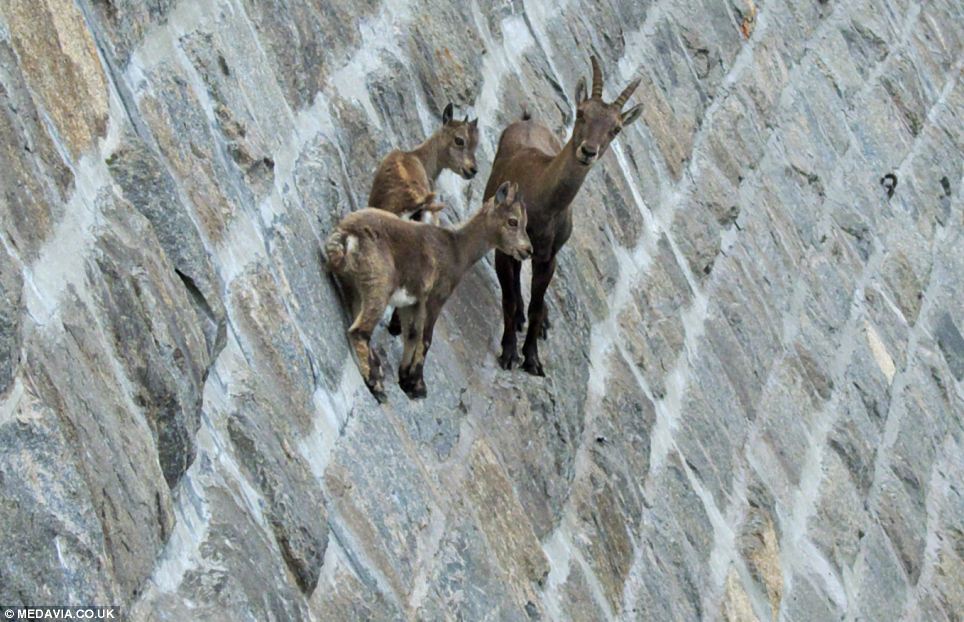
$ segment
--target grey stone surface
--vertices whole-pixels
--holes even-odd
[[[17,63],[17,57],[8,40],[4,39],[0,41],[0,88],[5,103],[0,112],[0,147],[5,165],[2,169],[2,203],[0,207],[0,220],[6,235],[21,254],[32,257],[64,213],[64,203],[74,187],[74,177],[44,125],[40,116],[42,112],[33,101],[24,71]]]
[[[539,2],[161,0],[13,0],[0,4],[0,550],[0,603],[120,604],[133,620],[956,620],[964,607],[962,416],[964,412],[964,203],[961,199],[964,13],[958,1],[624,0]],[[589,75],[589,53],[600,58],[608,99],[636,76],[642,116],[615,139],[574,200],[574,227],[546,299],[553,326],[542,349],[547,379],[498,369],[499,303],[491,256],[469,271],[439,320],[425,371],[429,396],[412,402],[391,382],[385,406],[371,399],[348,352],[343,301],[324,269],[318,247],[342,216],[365,205],[374,168],[389,149],[413,147],[436,129],[445,103],[480,119],[479,177],[470,183],[444,172],[436,185],[451,224],[477,209],[501,130],[526,107],[562,138],[571,129],[576,81]],[[401,343],[378,329],[373,340],[392,371],[401,357]]]
[[[22,298],[22,275],[12,257],[4,250],[0,250],[0,395],[5,394],[12,383],[20,361]]]

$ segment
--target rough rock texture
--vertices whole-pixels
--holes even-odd
[[[964,8],[955,0],[593,0],[454,3],[440,0],[248,1],[11,0],[0,3],[0,155],[0,604],[117,603],[135,620],[599,620],[956,620],[964,609],[964,203],[962,199]],[[363,205],[374,166],[391,147],[412,145],[433,129],[447,100],[481,118],[480,177],[468,184],[446,172],[438,182],[452,222],[477,209],[500,129],[526,105],[563,137],[572,121],[575,81],[587,73],[590,50],[602,58],[609,97],[638,74],[644,111],[593,170],[575,203],[575,234],[563,252],[548,301],[555,328],[544,346],[546,380],[496,368],[500,308],[490,256],[469,274],[442,316],[426,371],[430,396],[412,403],[394,386],[383,408],[367,394],[346,346],[347,319],[319,260],[319,243],[342,215]],[[381,330],[375,340],[395,366],[401,347]]]

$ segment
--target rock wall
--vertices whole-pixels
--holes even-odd
[[[964,226],[961,206],[964,8],[953,0],[573,0],[566,1],[304,0],[3,0],[0,4],[0,131],[2,202],[0,206],[0,603],[117,603],[134,620],[566,619],[579,620],[954,620],[964,609],[964,425]],[[366,391],[346,348],[346,318],[319,263],[319,243],[342,214],[363,206],[375,163],[393,146],[412,146],[435,128],[446,101],[481,118],[480,177],[468,184],[446,172],[439,183],[454,222],[477,208],[501,127],[518,117],[523,103],[564,137],[572,121],[573,92],[593,50],[603,59],[607,97],[639,74],[643,118],[620,135],[576,198],[574,236],[563,252],[548,304],[556,325],[544,347],[548,379],[498,370],[498,289],[489,257],[469,275],[445,310],[428,364],[429,399],[411,403],[394,385],[383,408]],[[401,348],[380,331],[375,339],[396,365]]]

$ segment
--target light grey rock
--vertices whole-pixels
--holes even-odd
[[[0,598],[12,605],[28,606],[41,601],[75,604],[114,601],[119,595],[116,590],[109,551],[110,542],[101,529],[101,519],[84,478],[84,474],[71,450],[70,429],[54,410],[37,399],[33,394],[37,389],[28,382],[26,390],[17,397],[12,418],[0,424],[0,517],[5,527],[0,534],[0,541],[7,556],[0,568]]]
[[[106,560],[99,566],[85,560],[86,572],[101,575],[110,582],[109,592],[121,603],[131,603],[152,570],[155,559],[169,535],[174,522],[169,486],[151,425],[123,392],[118,390],[118,380],[113,369],[106,363],[111,355],[105,338],[97,332],[95,318],[73,293],[63,306],[63,324],[55,333],[42,336],[35,333],[24,339],[28,359],[24,372],[31,377],[38,399],[61,419],[66,443],[87,448],[76,468],[85,485],[96,520],[86,522],[85,539],[103,538]],[[171,475],[188,459],[187,447],[171,444]],[[60,512],[61,520],[77,521],[73,511]],[[162,430],[164,437],[157,440],[183,440]]]
[[[684,327],[675,309],[688,305],[692,299],[692,291],[674,257],[668,241],[665,237],[658,242],[657,253],[649,276],[634,294],[636,304],[626,310],[620,319],[622,335],[627,345],[627,349],[636,367],[643,371],[655,396],[662,397],[665,393],[665,378],[672,369],[683,345]]]
[[[164,0],[146,4],[131,0],[85,0],[82,4],[105,30],[113,52],[124,65],[137,46],[151,30],[165,24],[171,11],[176,4],[175,0]]]
[[[841,612],[822,590],[816,578],[804,575],[795,575],[793,579],[793,585],[786,597],[784,608],[786,619],[801,622],[808,620],[833,620],[840,619]]]
[[[865,535],[864,527],[867,517],[862,500],[862,492],[855,483],[848,471],[848,465],[837,451],[828,453],[824,461],[823,474],[815,512],[808,523],[808,532],[815,543],[833,563],[838,574],[842,575],[853,568],[860,549],[861,541]]]
[[[506,579],[498,572],[498,567],[492,564],[485,548],[487,541],[482,531],[475,525],[461,521],[449,528],[443,537],[437,554],[435,571],[430,578],[426,601],[417,610],[418,619],[508,620],[523,621],[531,619],[525,610],[525,603],[517,603],[512,600]],[[487,597],[483,600],[474,597],[475,592],[485,593]]]
[[[869,619],[886,618],[894,611],[901,610],[907,598],[907,582],[899,561],[894,555],[887,540],[880,527],[870,524],[863,546],[863,557],[857,571],[861,579],[858,600],[854,609],[861,615]]]

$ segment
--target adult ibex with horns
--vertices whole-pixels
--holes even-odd
[[[572,229],[571,204],[591,167],[604,154],[610,143],[623,128],[637,119],[643,106],[638,105],[624,112],[622,108],[639,84],[639,79],[632,81],[613,102],[607,103],[602,100],[603,79],[597,59],[592,56],[592,92],[587,98],[585,78],[580,78],[576,88],[576,118],[571,138],[564,146],[545,125],[533,120],[526,111],[521,120],[511,124],[503,131],[484,195],[487,200],[504,181],[516,181],[525,199],[528,218],[527,231],[533,247],[531,299],[528,310],[529,325],[523,348],[523,370],[540,377],[546,375],[538,353],[538,337],[544,337],[548,327],[544,298],[556,266],[556,255],[570,237]],[[518,360],[516,331],[521,331],[525,323],[524,306],[520,280],[521,262],[497,250],[495,265],[501,289],[504,330],[499,364],[504,369],[510,369]]]

